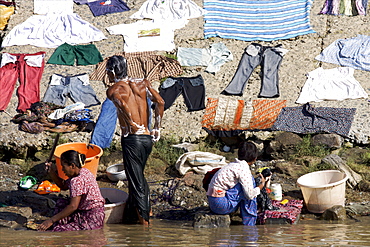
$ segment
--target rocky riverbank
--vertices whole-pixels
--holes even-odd
[[[370,215],[370,185],[368,181],[369,173],[367,168],[368,164],[354,165],[361,162],[360,156],[366,153],[367,149],[356,147],[344,149],[336,149],[330,154],[322,158],[311,156],[302,156],[290,161],[284,159],[260,160],[251,168],[254,174],[261,167],[270,167],[273,172],[272,182],[282,184],[283,199],[294,200],[304,200],[303,196],[296,179],[309,172],[311,167],[321,167],[321,169],[335,169],[347,174],[349,178],[346,185],[345,206],[341,212],[340,220],[352,219],[360,220],[361,216]],[[22,163],[22,166],[0,162],[0,201],[1,205],[0,212],[0,226],[18,229],[31,228],[53,214],[53,208],[57,199],[68,195],[68,192],[53,193],[42,195],[33,192],[41,182],[48,179],[44,171],[43,160],[47,158],[39,156],[41,161]],[[208,202],[202,182],[204,176],[191,169],[184,175],[180,175],[174,164],[154,166],[152,159],[147,165],[145,174],[150,186],[150,196],[154,217],[159,219],[180,220],[190,223],[203,218],[198,216],[209,213]],[[110,181],[105,171],[109,165],[121,162],[121,152],[117,151],[102,157],[97,174],[97,180],[101,188],[113,188],[128,192],[128,186],[127,181]],[[283,158],[284,154],[292,155],[293,148],[291,140],[300,138],[291,135],[277,142],[274,147],[285,147],[277,151]],[[19,180],[26,175],[34,176],[38,180],[38,184],[27,190],[19,189]],[[310,213],[304,205],[302,212],[302,220],[311,219],[321,220],[321,215]],[[236,156],[236,152],[224,153],[218,151],[219,156],[224,154],[227,161],[233,160]],[[240,224],[240,217],[234,213],[231,218],[231,224]],[[208,225],[206,216],[204,222],[196,222],[204,227],[215,227]],[[220,225],[230,223],[230,219],[218,219]],[[351,163],[356,170],[352,170],[346,163]],[[265,156],[264,151],[260,149],[261,157]],[[333,217],[338,215],[328,214]],[[325,218],[332,220],[336,218]]]
[[[314,59],[327,46],[338,39],[355,37],[359,34],[370,35],[370,16],[340,16],[318,15],[325,1],[314,1],[310,14],[311,25],[315,33],[286,40],[279,40],[271,42],[255,42],[263,45],[274,46],[280,44],[288,51],[284,56],[279,72],[280,100],[287,100],[287,106],[299,106],[295,103],[307,78],[305,74],[319,67],[326,69],[339,66],[320,62]],[[233,60],[224,64],[216,74],[206,72],[203,66],[184,67],[184,77],[202,75],[205,82],[206,90],[206,97],[221,97],[220,93],[227,85],[233,76],[244,50],[251,42],[229,39],[214,38],[204,39],[203,28],[203,17],[191,19],[184,28],[175,31],[175,47],[196,48],[209,48],[213,43],[223,42],[233,54]],[[39,134],[30,134],[19,130],[17,125],[9,121],[17,114],[16,109],[18,101],[15,89],[10,102],[5,112],[0,112],[0,149],[4,151],[35,149],[37,150],[48,149],[53,138],[53,134],[45,131]],[[122,36],[109,34],[105,28],[118,24],[135,22],[129,16],[137,11],[145,0],[135,0],[126,2],[131,10],[124,12],[94,17],[88,6],[74,4],[74,11],[82,18],[102,31],[107,38],[94,43],[104,58],[122,51],[124,42]],[[180,142],[186,141],[193,142],[208,135],[200,124],[205,111],[188,112],[181,95],[169,109],[164,112],[162,135],[177,139]],[[370,129],[370,108],[368,99],[358,99],[354,100],[334,101],[324,101],[313,104],[317,106],[356,108],[356,113],[350,132],[350,142],[365,144],[369,143]],[[95,69],[95,65],[81,66],[73,66],[46,64],[40,86],[40,93],[41,99],[49,85],[51,74],[72,75],[86,73],[90,74]],[[16,0],[17,8],[16,13],[11,16],[7,29],[1,33],[6,36],[11,29],[33,15],[33,1],[26,1]],[[247,100],[256,99],[261,85],[259,66],[253,73],[249,80],[243,96],[227,96],[233,98]],[[33,53],[41,51],[46,51],[46,62],[53,53],[55,49],[24,45],[5,47],[0,52],[19,53]],[[82,132],[72,132],[63,135],[67,142],[89,142],[92,133]],[[355,76],[367,93],[370,93],[369,71],[355,70]],[[105,85],[99,81],[90,81],[101,103],[105,98]],[[273,137],[275,132],[251,132],[250,135],[256,135],[263,140]],[[100,106],[91,107],[96,121],[100,111]],[[113,140],[118,141],[121,137],[118,129]],[[199,7],[203,4],[201,0],[196,0],[195,2]],[[159,86],[159,81],[152,81],[155,87]],[[176,56],[176,49],[171,53]],[[70,99],[66,104],[71,104]]]

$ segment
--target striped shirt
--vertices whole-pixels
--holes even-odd
[[[293,38],[299,35],[314,33],[310,25],[310,20],[309,15],[312,4],[312,0],[271,0],[261,1],[239,0],[204,0],[204,7],[207,12],[204,16],[205,23],[204,28],[204,32],[205,38],[217,37],[247,41],[259,40],[264,41],[268,41]]]
[[[332,43],[322,51],[320,55],[316,56],[315,59],[324,62],[336,64],[346,67],[351,67],[355,69],[370,71],[370,36],[362,35],[357,35],[356,37],[345,39],[338,39]]]
[[[144,78],[150,81],[159,80],[166,77],[171,76],[177,76],[182,74],[183,70],[179,62],[173,58],[169,58],[163,55],[157,55],[156,52],[134,52],[128,53],[123,52],[115,54],[116,55],[125,57],[127,60],[128,72],[128,76],[132,78]],[[109,58],[108,56],[104,61],[98,64],[96,70],[90,74],[90,80],[102,81],[108,86],[110,86],[108,77],[106,73],[106,64]]]

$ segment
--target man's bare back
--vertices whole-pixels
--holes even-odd
[[[153,89],[149,81],[138,79],[122,79],[110,87],[107,91],[107,97],[116,105],[118,113],[118,117],[121,127],[122,135],[126,136],[129,134],[154,134],[149,132],[148,126],[149,124],[149,109],[147,101],[147,97],[154,103],[156,104],[154,115],[155,119],[154,130],[159,130],[161,120],[163,115],[164,107],[164,101],[156,90]]]

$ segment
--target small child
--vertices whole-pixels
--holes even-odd
[[[51,162],[45,164],[53,181],[63,190],[69,189],[70,193],[70,198],[69,200],[62,198],[57,201],[55,209],[55,215],[38,226],[38,230],[45,231],[50,228],[51,231],[66,231],[99,229],[103,227],[105,218],[104,207],[105,201],[101,194],[100,190],[95,177],[88,169],[82,167],[86,159],[85,155],[73,150],[68,150],[61,154],[61,163],[63,172],[69,177],[66,181],[59,177],[56,172],[56,167]]]

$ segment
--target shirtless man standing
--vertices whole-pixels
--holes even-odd
[[[122,136],[121,140],[125,170],[129,183],[129,197],[126,204],[124,221],[131,223],[138,220],[141,224],[148,225],[149,223],[150,204],[149,197],[149,187],[144,175],[144,170],[147,159],[152,150],[153,141],[158,141],[160,137],[160,125],[164,110],[164,101],[148,80],[127,78],[127,63],[125,58],[121,56],[113,56],[108,59],[106,68],[109,79],[114,84],[107,89],[107,97],[116,105]],[[148,98],[154,105],[154,125],[151,131],[149,129],[151,108],[148,103]]]

